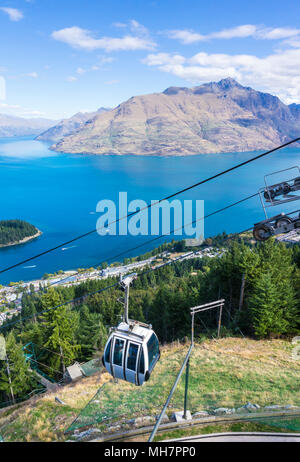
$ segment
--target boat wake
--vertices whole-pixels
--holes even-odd
[[[77,247],[75,244],[74,246],[64,247],[61,249],[62,251],[69,250],[69,249]]]

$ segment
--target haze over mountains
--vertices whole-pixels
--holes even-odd
[[[75,153],[110,154],[120,155],[125,154],[166,156],[245,151],[268,149],[300,135],[300,104],[285,105],[278,97],[243,86],[230,77],[217,82],[212,82],[191,88],[181,87],[171,87],[160,93],[132,97],[112,110],[97,114],[79,127],[75,133],[64,137],[50,148],[57,151]]]
[[[9,115],[4,114],[0,114],[0,137],[10,137],[19,136],[36,135],[40,133],[53,125],[56,121],[42,118],[27,118],[17,117]]]

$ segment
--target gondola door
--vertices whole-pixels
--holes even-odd
[[[138,381],[137,372],[139,353],[141,346],[140,344],[130,341],[127,349],[126,366],[126,380],[132,383],[139,385]]]
[[[112,354],[112,358],[111,359],[112,363],[113,375],[116,378],[125,380],[124,373],[124,366],[126,347],[126,340],[121,338],[115,337],[111,354]]]

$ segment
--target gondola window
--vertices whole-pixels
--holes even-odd
[[[120,339],[116,339],[115,343],[114,352],[113,363],[118,366],[120,366],[122,365],[122,361],[124,346],[124,341]]]
[[[159,353],[159,346],[157,338],[155,335],[156,334],[152,334],[147,344],[149,361],[149,369],[151,369],[152,365],[156,358]]]
[[[134,371],[136,368],[136,363],[138,351],[138,345],[137,345],[130,343],[130,345],[128,353],[127,368]]]

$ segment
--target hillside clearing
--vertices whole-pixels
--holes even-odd
[[[138,416],[158,414],[170,390],[188,347],[179,343],[173,343],[162,348],[161,358],[149,382],[140,388],[125,382],[114,383],[107,373],[101,373],[66,386],[54,393],[49,393],[15,410],[8,410],[0,412],[0,430],[6,441],[63,441],[70,438],[64,432],[83,408],[90,402],[78,421],[78,429],[84,422],[105,430],[105,425],[101,421],[105,418],[109,425],[121,417],[128,419]],[[299,382],[300,362],[292,359],[291,353],[293,346],[291,342],[280,340],[257,341],[246,338],[225,338],[218,340],[208,340],[196,345],[190,363],[189,409],[193,412],[204,410],[210,411],[218,407],[238,407],[250,401],[261,406],[276,404],[300,406]],[[171,403],[169,415],[174,411],[183,407],[184,379],[182,379]],[[59,397],[66,405],[61,405],[55,402],[55,396]],[[90,401],[103,384],[106,384],[94,399]]]

